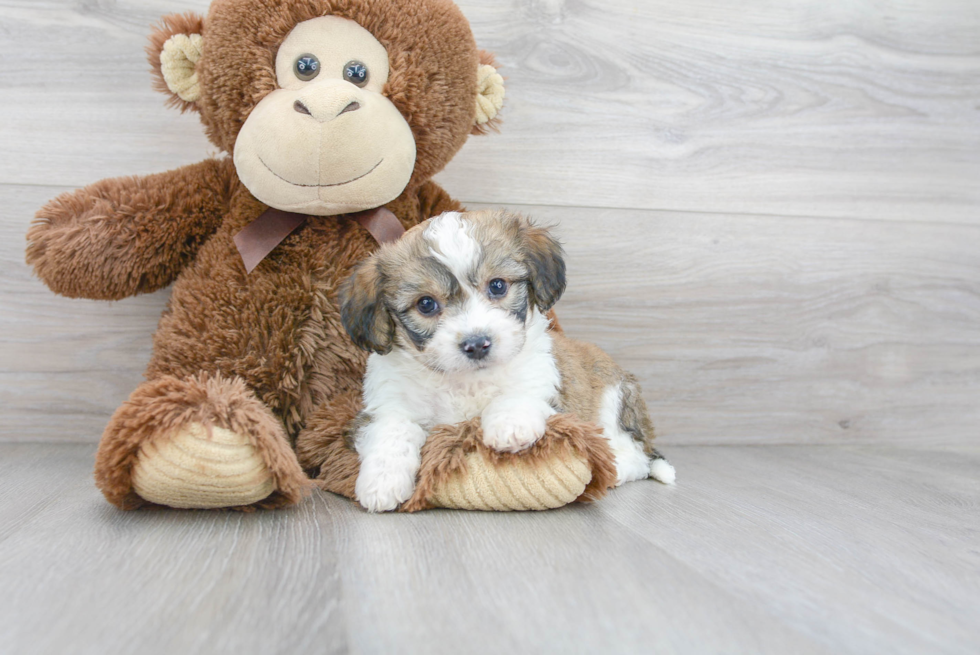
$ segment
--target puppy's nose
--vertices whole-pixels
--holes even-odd
[[[465,338],[459,345],[461,351],[469,358],[475,360],[480,360],[486,357],[489,353],[491,349],[492,343],[491,339],[485,335],[478,335]]]

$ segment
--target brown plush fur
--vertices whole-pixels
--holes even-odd
[[[616,482],[615,458],[598,426],[580,420],[572,414],[558,414],[548,418],[545,434],[527,450],[519,453],[498,452],[483,444],[479,418],[456,425],[437,426],[430,435],[422,449],[422,463],[419,474],[419,483],[413,496],[403,504],[399,511],[412,512],[432,507],[429,501],[434,489],[453,476],[465,474],[465,456],[472,452],[478,452],[483,459],[493,463],[500,463],[519,459],[545,468],[560,455],[571,451],[586,457],[592,471],[592,478],[577,501],[588,502],[601,498]]]
[[[354,499],[356,478],[359,470],[359,459],[350,439],[351,423],[362,407],[360,391],[353,391],[336,397],[319,408],[311,418],[309,428],[301,434],[296,443],[296,451],[301,467],[315,478],[314,483],[322,489]]]
[[[528,450],[520,453],[500,453],[483,445],[479,418],[455,425],[441,425],[433,429],[421,450],[422,463],[419,470],[415,494],[398,509],[403,512],[413,512],[430,508],[433,491],[453,476],[466,474],[466,455],[476,451],[490,463],[502,463],[515,459],[547,466],[560,455],[572,451],[587,458],[592,470],[592,478],[578,501],[585,502],[601,498],[616,482],[615,459],[599,428],[570,414],[559,414],[549,418],[545,435]],[[359,460],[350,438],[353,430],[352,422],[361,407],[359,395],[352,393],[339,397],[316,413],[310,423],[310,428],[301,435],[297,443],[297,452],[302,466],[316,478],[315,483],[325,490],[354,499]]]
[[[71,297],[117,299],[174,284],[170,303],[154,339],[154,352],[146,374],[148,380],[115,415],[103,436],[96,477],[110,501],[129,508],[138,504],[129,487],[129,470],[143,440],[158,438],[193,415],[216,425],[237,425],[249,430],[276,477],[278,495],[264,503],[297,502],[306,479],[286,444],[301,432],[314,409],[335,397],[360,388],[366,354],[352,345],[340,324],[336,298],[337,284],[348,276],[352,267],[378,246],[362,227],[343,217],[311,217],[247,276],[231,237],[267,210],[239,181],[231,158],[218,158],[157,175],[107,180],[59,197],[40,210],[28,234],[27,261],[52,290]],[[428,178],[444,167],[466,140],[475,118],[476,71],[481,58],[465,18],[450,0],[214,0],[206,20],[192,14],[168,16],[152,36],[148,50],[160,90],[168,94],[172,106],[198,110],[209,139],[230,155],[242,124],[256,104],[276,87],[274,61],[279,44],[298,21],[331,14],[353,19],[374,34],[387,50],[392,71],[384,92],[407,120],[416,139],[417,159],[411,180],[401,196],[386,205],[407,228],[433,215],[461,206]],[[197,67],[202,95],[194,106],[174,98],[160,76],[159,54],[168,37],[185,31],[204,34],[203,56]]]
[[[230,157],[213,159],[157,175],[106,180],[59,197],[40,210],[28,233],[27,261],[52,290],[71,297],[117,299],[174,285],[170,301],[154,339],[154,350],[144,382],[110,420],[97,454],[96,481],[110,502],[129,510],[144,503],[132,490],[131,471],[142,445],[167,436],[193,421],[246,434],[273,474],[276,492],[254,506],[272,507],[299,502],[309,484],[289,443],[299,437],[299,454],[325,477],[327,488],[351,496],[357,469],[356,454],[343,442],[343,427],[356,411],[366,355],[349,341],[340,322],[336,288],[356,264],[377,247],[369,233],[345,216],[311,217],[272,252],[251,274],[246,274],[232,237],[267,209],[240,182]],[[232,155],[239,130],[253,108],[276,86],[274,63],[278,45],[297,22],[330,14],[352,19],[373,33],[388,52],[391,71],[384,93],[408,121],[416,140],[417,158],[411,179],[401,196],[386,205],[407,229],[436,214],[462,207],[429,179],[449,162],[470,134],[495,129],[494,121],[474,131],[477,66],[493,58],[477,50],[466,20],[450,0],[215,0],[206,19],[192,14],[168,16],[156,30],[147,49],[160,89],[178,109],[198,111],[210,141]],[[598,496],[615,477],[610,453],[592,427],[565,416],[555,421],[541,447],[526,455],[546,461],[550,448],[571,447],[589,456],[594,468],[589,494]],[[193,105],[171,95],[160,75],[159,54],[172,34],[197,32],[204,35],[203,55],[197,67],[202,97]],[[426,450],[424,489],[459,469],[459,453],[480,447],[472,424],[441,430]],[[420,508],[425,502],[415,499],[407,507]]]
[[[110,502],[124,509],[133,509],[146,503],[132,491],[131,472],[141,447],[153,440],[166,438],[175,431],[194,423],[227,429],[247,437],[270,468],[277,492],[260,503],[264,508],[296,503],[306,494],[308,486],[287,440],[281,423],[254,395],[241,380],[231,379],[218,375],[200,374],[186,379],[164,376],[140,385],[113,415],[97,453],[95,473],[96,483]]]
[[[226,215],[237,179],[230,159],[209,159],[199,163],[161,174],[103,180],[81,190],[62,194],[39,211],[28,233],[27,261],[52,290],[65,296],[112,300],[154,291],[171,284],[193,259],[202,245],[217,229]]]
[[[391,71],[384,93],[409,122],[417,143],[417,161],[409,188],[413,190],[444,167],[464,143],[473,126],[476,112],[476,76],[481,57],[466,19],[450,0],[297,0],[277,2],[250,0],[214,0],[203,23],[204,55],[197,69],[203,93],[197,105],[209,139],[223,150],[232,154],[238,132],[251,111],[265,95],[276,89],[275,56],[279,45],[297,23],[327,14],[352,19],[373,34],[388,52]],[[168,37],[198,23],[194,14],[168,16],[151,42],[149,56],[160,87],[159,53]]]

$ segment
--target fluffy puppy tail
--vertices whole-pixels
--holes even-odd
[[[674,467],[654,448],[652,451],[652,458],[650,462],[650,476],[655,479],[665,484],[670,485],[675,484],[676,476]]]

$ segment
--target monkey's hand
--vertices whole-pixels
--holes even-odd
[[[110,300],[154,291],[169,284],[192,259],[201,245],[218,227],[227,210],[235,175],[231,159],[209,159],[202,162],[160,174],[102,180],[85,188],[59,196],[39,211],[28,232],[27,263],[33,266],[37,275],[55,292],[66,296]]]

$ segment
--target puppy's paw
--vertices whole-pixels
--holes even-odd
[[[371,458],[363,461],[355,484],[355,492],[358,502],[370,512],[382,512],[395,510],[402,503],[412,496],[415,490],[416,476],[419,465],[414,458],[389,458],[382,459]]]
[[[528,448],[544,435],[546,427],[546,418],[555,412],[548,406],[538,407],[531,405],[512,405],[495,408],[490,406],[482,417],[483,442],[489,447],[499,451],[510,452],[517,452]]]

